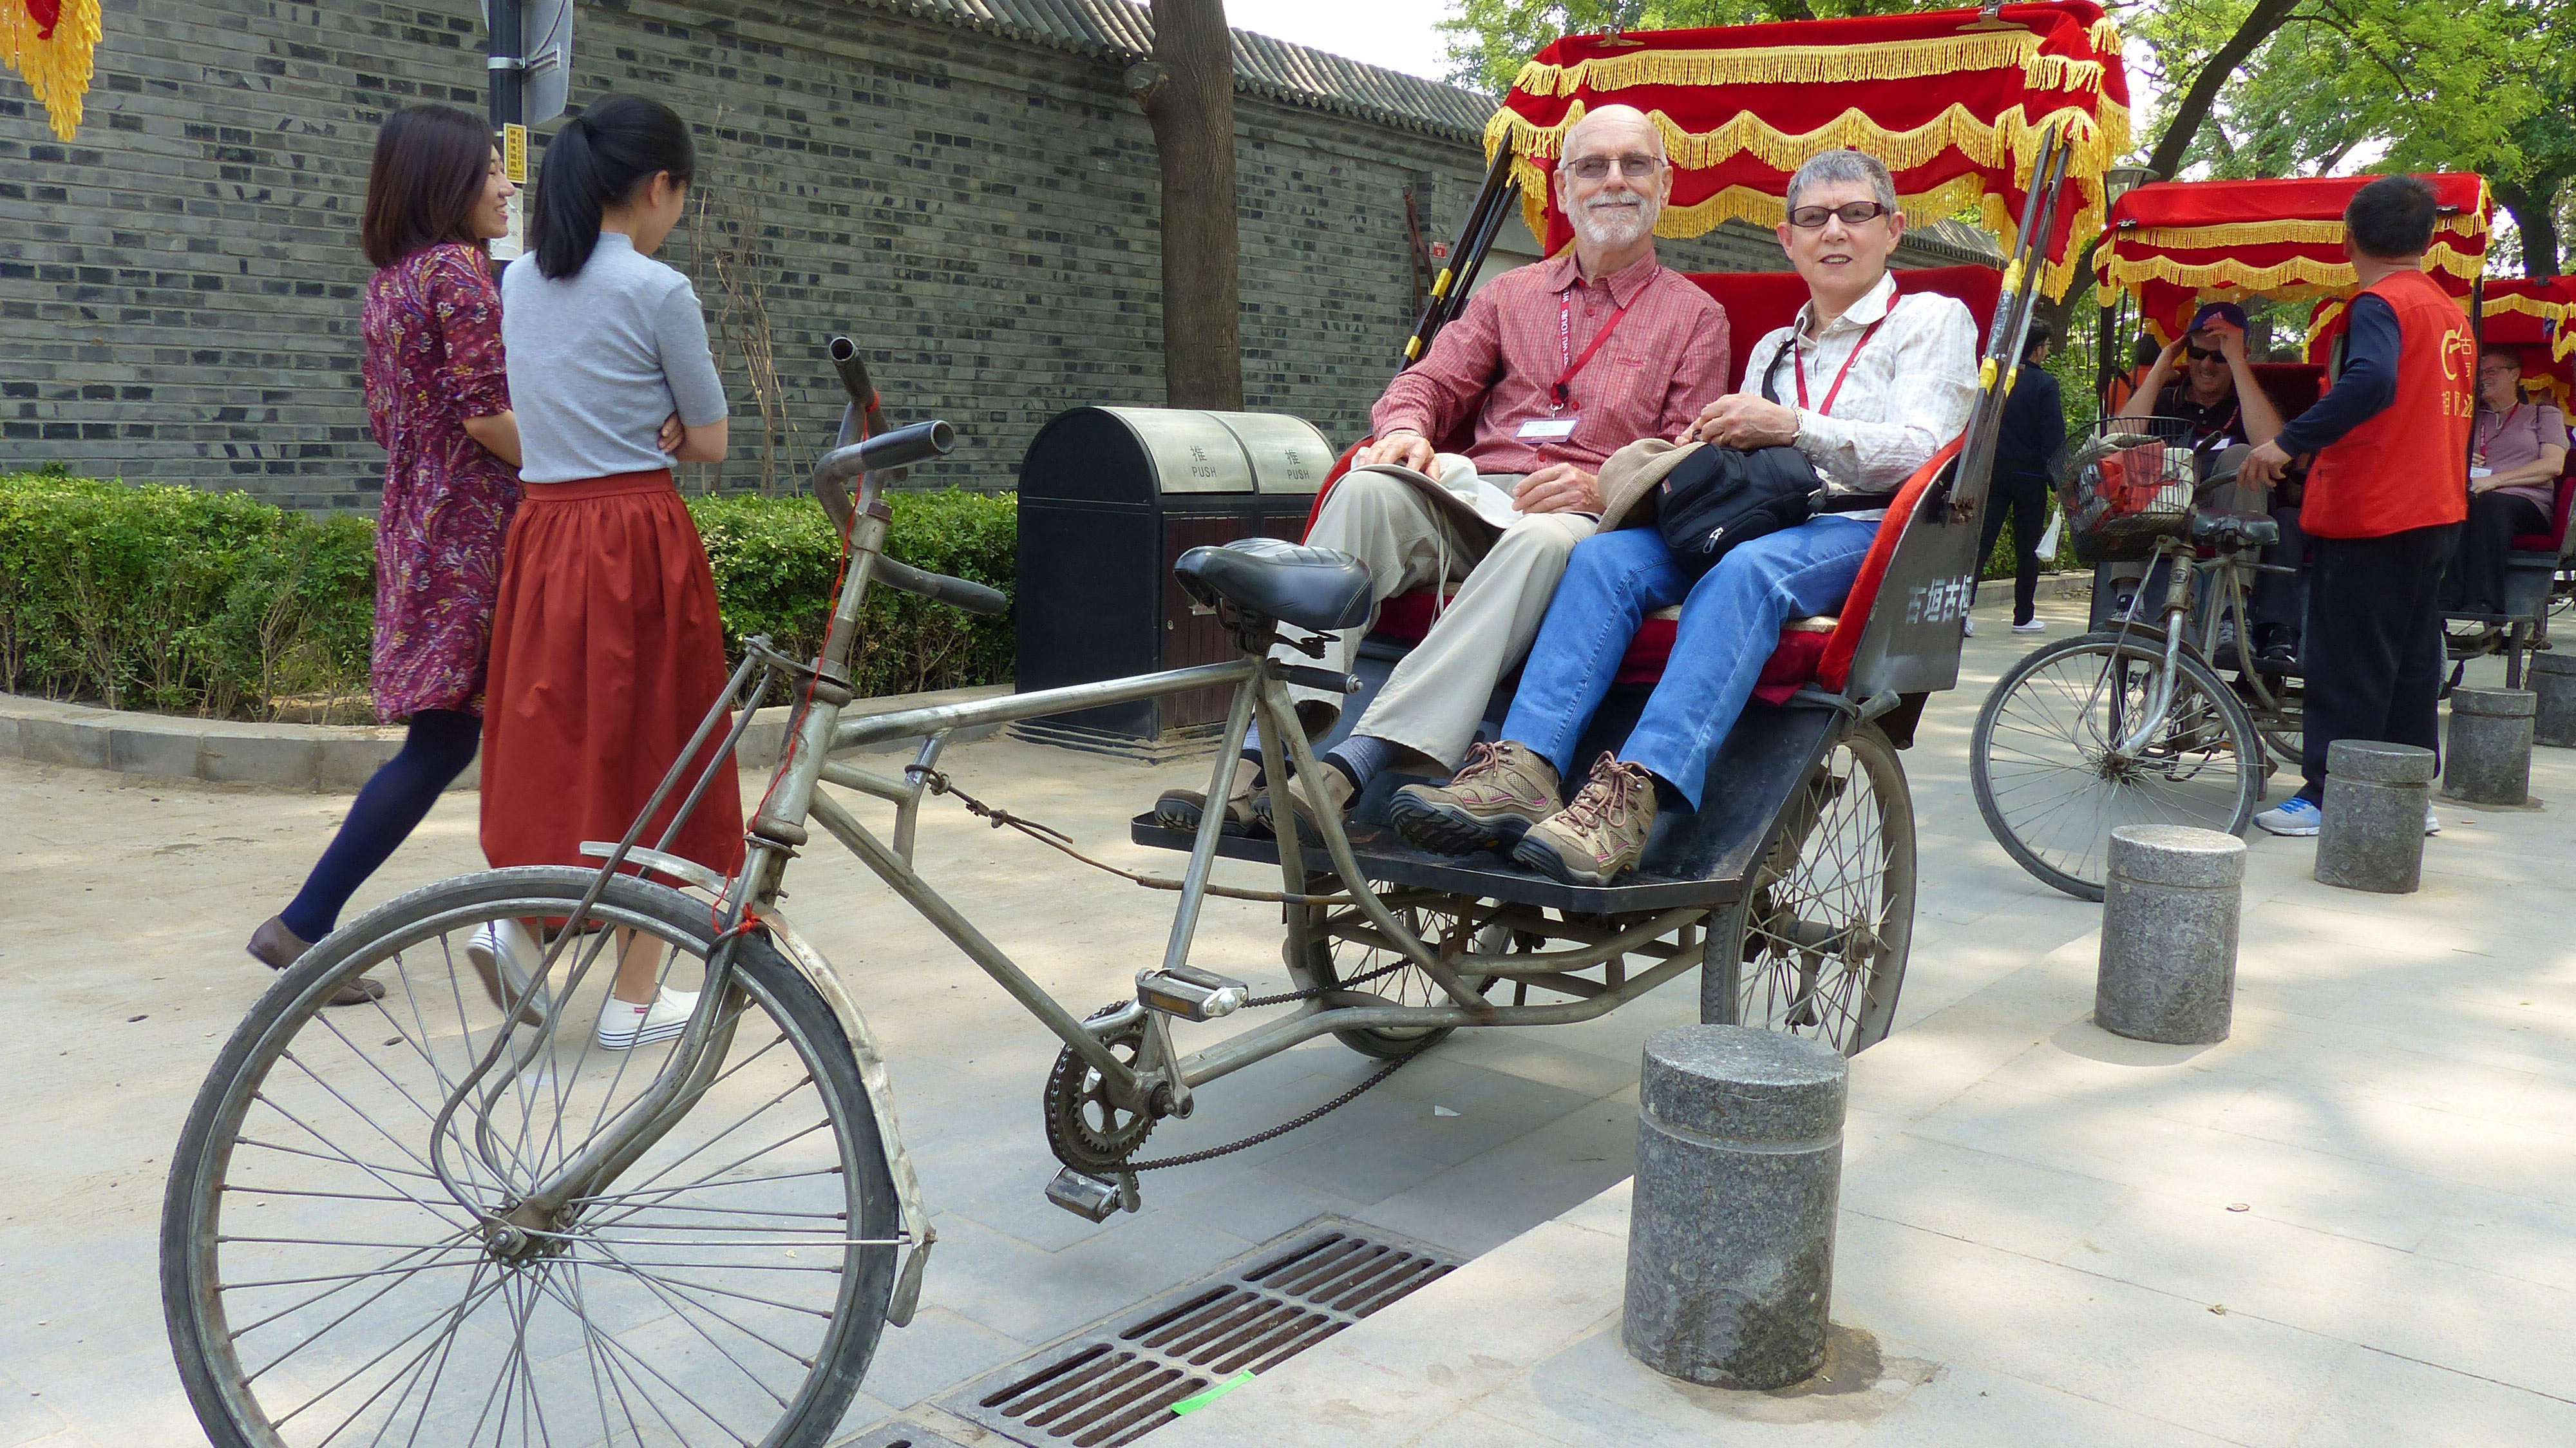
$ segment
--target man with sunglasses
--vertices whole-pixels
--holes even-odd
[[[2277,437],[2284,424],[2276,404],[2256,380],[2246,344],[2247,318],[2241,305],[2215,301],[2201,306],[2182,335],[2166,346],[2116,417],[2177,419],[2189,425],[2191,446],[2208,455],[2238,443],[2259,445]],[[2297,668],[2301,620],[2299,579],[2292,575],[2265,573],[2257,579],[2248,603],[2256,662],[2266,669],[2285,672]],[[2263,551],[2264,563],[2296,569],[2303,563],[2305,539],[2298,529],[2298,505],[2273,498],[2267,510],[2279,525],[2280,539]],[[2145,571],[2143,565],[2106,565],[2114,596],[2123,600]],[[2118,601],[2114,611],[2127,612],[2127,602]],[[2232,646],[2232,636],[2222,639],[2222,651]]]
[[[1752,346],[1743,390],[1718,399],[1677,435],[1705,444],[1742,449],[1794,448],[1812,472],[1823,500],[1804,522],[1741,541],[1701,571],[1677,561],[1658,526],[1645,526],[1656,481],[1688,452],[1650,439],[1613,458],[1602,530],[1576,549],[1535,644],[1498,744],[1476,745],[1449,784],[1397,790],[1389,810],[1394,828],[1419,847],[1454,855],[1505,847],[1520,864],[1571,884],[1606,885],[1636,863],[1661,808],[1698,809],[1711,762],[1746,704],[1787,617],[1841,608],[1896,489],[1965,427],[1978,392],[1976,323],[1963,303],[1935,293],[1899,294],[1887,264],[1905,224],[1886,165],[1858,151],[1830,150],[1808,160],[1790,179],[1778,239],[1811,293],[1793,322]],[[1644,615],[1679,603],[1679,630],[1660,681],[1616,755],[1602,753],[1569,805],[1558,805],[1582,740]]]
[[[1592,534],[1601,504],[1596,471],[1611,452],[1640,436],[1671,436],[1725,389],[1731,357],[1727,315],[1703,290],[1656,259],[1653,228],[1673,185],[1661,132],[1633,106],[1592,108],[1566,130],[1555,174],[1555,197],[1575,236],[1565,254],[1508,272],[1478,291],[1417,364],[1395,377],[1373,410],[1373,442],[1331,491],[1304,541],[1358,557],[1373,574],[1375,600],[1464,579],[1423,641],[1401,662],[1346,740],[1324,755],[1322,779],[1293,782],[1295,812],[1344,811],[1376,771],[1413,754],[1452,768],[1476,731],[1496,683],[1526,655],[1574,545]],[[1484,480],[1510,493],[1519,516],[1506,528],[1440,504],[1412,482],[1367,468],[1380,463],[1435,474],[1435,444],[1456,448]],[[1279,831],[1286,823],[1260,778],[1257,735],[1248,741],[1225,805],[1229,832]],[[1366,626],[1338,632],[1320,662],[1282,642],[1273,653],[1283,661],[1346,673]],[[1309,738],[1323,738],[1338,720],[1342,696],[1292,686]],[[1159,822],[1194,830],[1205,805],[1199,792],[1174,788],[1156,802]]]

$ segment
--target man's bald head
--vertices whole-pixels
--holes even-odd
[[[1560,155],[1570,159],[1586,153],[1586,148],[1605,149],[1614,156],[1631,149],[1641,149],[1663,162],[1669,159],[1661,132],[1644,112],[1632,106],[1614,104],[1591,109],[1569,127],[1563,138]]]

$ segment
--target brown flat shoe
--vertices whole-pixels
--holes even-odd
[[[284,925],[281,918],[272,916],[259,927],[245,947],[248,954],[273,970],[285,970],[310,949],[310,943],[303,940]],[[360,1005],[382,998],[386,992],[384,985],[362,976],[337,988],[329,1001],[330,1005]]]

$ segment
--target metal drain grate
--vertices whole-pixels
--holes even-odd
[[[1171,1291],[960,1389],[940,1405],[947,1411],[1033,1448],[1117,1448],[1174,1419],[1173,1406],[1246,1373],[1261,1373],[1454,1270],[1461,1258],[1387,1233],[1334,1219],[1320,1219],[1241,1259],[1239,1265]]]

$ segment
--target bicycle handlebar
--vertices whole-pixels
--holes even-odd
[[[922,570],[880,555],[875,567],[873,579],[888,586],[973,613],[997,616],[1007,612],[1010,602],[1004,594],[987,586]]]
[[[954,430],[947,422],[935,420],[914,424],[832,450],[816,463],[812,482],[819,495],[827,488],[838,491],[859,474],[887,470],[947,454],[954,447]]]

